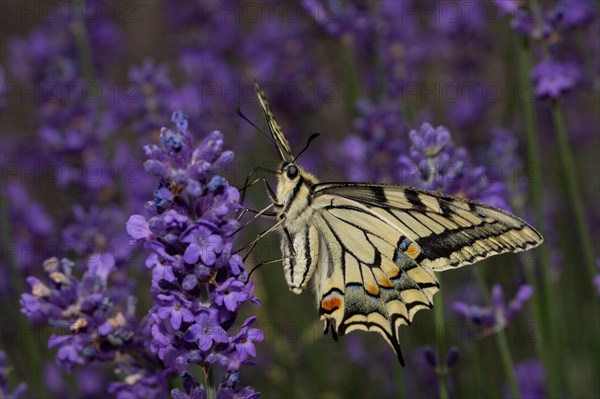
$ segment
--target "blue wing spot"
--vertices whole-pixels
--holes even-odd
[[[411,242],[408,238],[404,238],[399,245],[400,251],[401,249],[404,253],[406,251],[411,243]]]

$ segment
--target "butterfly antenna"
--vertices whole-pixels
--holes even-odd
[[[277,144],[274,139],[260,128],[253,122],[242,113],[239,103],[236,106],[236,111],[238,115],[266,137],[277,146]]]
[[[313,140],[320,136],[320,133],[314,133],[308,138],[307,143],[305,146],[296,156],[293,161],[294,162],[308,149],[310,145]]]

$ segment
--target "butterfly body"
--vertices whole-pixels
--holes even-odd
[[[334,337],[356,330],[374,331],[380,333],[392,347],[403,365],[399,341],[399,326],[410,324],[418,310],[433,307],[433,294],[440,288],[434,272],[460,267],[500,253],[523,251],[539,245],[543,240],[540,234],[523,220],[505,211],[475,202],[431,191],[397,185],[362,183],[322,183],[296,163],[289,145],[271,111],[262,90],[256,85],[257,94],[282,161],[278,173],[275,209],[278,218],[285,279],[291,291],[300,294],[313,278],[320,317],[325,322],[325,332],[331,331]]]

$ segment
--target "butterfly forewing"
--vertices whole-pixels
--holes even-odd
[[[441,271],[470,264],[493,255],[509,252],[519,252],[535,247],[543,241],[542,237],[535,229],[518,217],[496,208],[483,204],[422,189],[389,185],[375,184],[333,183],[315,185],[312,192],[315,197],[327,195],[341,197],[362,205],[399,227],[416,245],[414,251],[419,252],[415,258],[419,264],[426,265],[435,271]]]

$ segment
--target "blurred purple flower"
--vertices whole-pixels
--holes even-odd
[[[448,351],[443,362],[439,361],[438,351],[429,346],[426,346],[417,351],[413,358],[413,367],[414,379],[413,384],[417,385],[412,389],[425,397],[439,397],[439,378],[446,378],[448,389],[451,393],[454,389],[452,374],[452,370],[459,358],[460,350],[456,347],[451,347]]]
[[[551,25],[558,29],[567,30],[586,27],[596,18],[596,10],[592,1],[586,0],[561,0],[555,5],[553,9],[549,11],[547,17]]]
[[[95,253],[109,252],[113,254],[118,262],[126,260],[129,256],[133,248],[129,243],[127,235],[122,228],[122,222],[125,218],[124,212],[118,206],[106,206],[101,208],[93,204],[87,211],[83,206],[76,205],[73,209],[73,221],[66,226],[62,231],[62,243],[65,248],[71,250],[78,255],[85,256]]]
[[[299,117],[318,108],[323,102],[335,100],[326,96],[333,91],[330,77],[324,68],[320,68],[317,56],[312,49],[312,44],[317,36],[315,31],[304,19],[298,19],[291,22],[264,18],[254,28],[249,39],[245,41],[243,51],[252,71],[252,76],[262,83],[272,105],[280,119],[294,120]],[[295,132],[292,128],[288,130],[287,135],[293,137]]]
[[[32,200],[25,186],[21,182],[12,181],[5,185],[6,196],[11,205],[11,215],[15,221],[19,221],[22,225],[16,225],[12,227],[17,229],[24,228],[35,236],[40,237],[47,236],[52,233],[55,227],[53,221],[47,211],[43,208],[41,203]]]
[[[133,239],[145,241],[145,248],[151,251],[145,264],[153,269],[152,294],[154,305],[148,315],[152,335],[150,346],[166,366],[168,372],[178,372],[184,382],[184,391],[173,390],[173,397],[186,398],[204,397],[205,391],[187,371],[190,364],[197,364],[208,370],[214,366],[227,367],[227,373],[236,372],[249,354],[255,355],[253,343],[263,339],[259,330],[247,328],[254,318],[245,322],[239,335],[232,336],[231,328],[236,320],[238,309],[243,303],[256,300],[253,295],[253,286],[241,264],[238,256],[231,256],[232,240],[231,235],[238,223],[231,215],[239,209],[239,192],[216,173],[234,158],[232,152],[223,150],[223,136],[218,132],[211,133],[196,148],[189,130],[187,115],[176,111],[171,118],[177,129],[161,129],[160,146],[151,145],[144,148],[148,158],[145,168],[160,179],[159,190],[166,192],[145,205],[150,218],[132,214],[127,224],[127,230]],[[239,398],[248,389],[231,386],[221,385],[218,395],[233,395]]]
[[[117,399],[161,399],[167,397],[168,388],[168,384],[161,371],[150,371],[146,369],[138,367],[125,368],[126,376],[123,382],[114,382],[109,385],[108,389],[108,393],[112,394]]]
[[[408,155],[400,155],[397,160],[396,167],[396,180],[405,184],[443,192],[476,200],[487,204],[505,209],[510,209],[506,199],[507,192],[505,184],[500,181],[493,181],[488,178],[486,168],[471,161],[465,149],[455,147],[448,129],[441,126],[434,128],[429,124],[425,122],[418,131],[413,130],[409,133],[412,144]]]
[[[578,66],[571,62],[562,62],[551,60],[543,60],[534,67],[532,73],[532,77],[535,83],[535,92],[538,97],[543,98],[548,98],[556,99],[574,88],[581,78],[581,72]]]
[[[11,57],[11,70],[18,79],[31,83],[42,82],[63,82],[71,80],[76,76],[84,76],[86,68],[93,68],[99,72],[105,72],[121,55],[123,51],[123,35],[118,26],[109,18],[110,12],[106,8],[111,1],[98,0],[93,2],[95,12],[80,12],[78,4],[65,2],[60,5],[61,9],[54,17],[45,19],[44,23],[36,27],[26,39],[13,39],[9,41],[9,50]],[[90,60],[91,66],[79,60],[78,46],[81,39],[89,40]]]
[[[8,379],[8,374],[10,373],[10,369],[8,365],[7,356],[4,351],[0,351],[0,397],[10,399],[25,399],[25,395],[27,390],[27,385],[24,383],[20,383],[11,391],[10,391]]]
[[[374,28],[372,20],[369,17],[369,5],[363,1],[357,0],[352,0],[344,2],[320,0],[302,0],[302,5],[306,11],[324,31],[325,33],[346,43],[358,49],[364,48],[372,34]]]
[[[523,160],[519,155],[519,143],[514,133],[507,129],[496,127],[491,130],[491,143],[484,155],[489,162],[487,175],[494,176],[499,180],[505,183],[511,195],[511,202],[516,209],[522,208],[525,204],[527,193],[528,182],[525,176],[525,165]]]
[[[392,181],[394,170],[393,160],[400,155],[401,151],[405,148],[402,141],[404,124],[396,104],[391,103],[375,104],[366,100],[360,100],[357,104],[358,116],[355,120],[353,126],[356,133],[347,137],[341,145],[342,156],[347,158],[347,175],[349,180],[356,181],[377,181],[388,182]]]
[[[599,272],[594,278],[594,284],[596,287],[597,293],[600,297],[600,259],[599,257],[596,261],[596,265]]]
[[[167,114],[172,111],[170,102],[172,97],[176,95],[176,90],[170,81],[168,67],[164,64],[158,64],[150,59],[145,59],[141,65],[130,67],[128,86],[120,91],[116,107],[119,117],[126,122],[132,123],[132,127],[137,133],[153,137],[158,137],[160,127],[164,126],[168,121]]]
[[[408,89],[413,89],[420,75],[422,61],[427,57],[431,36],[426,34],[421,28],[416,18],[409,18],[408,15],[415,11],[415,3],[407,0],[384,0],[379,2],[376,14],[372,18],[378,38],[376,52],[380,58],[384,72],[378,79],[384,79],[376,84],[383,89],[385,98],[394,99],[405,94]]]
[[[520,397],[524,399],[543,399],[547,398],[545,391],[545,379],[543,366],[539,360],[526,360],[515,364],[514,371],[520,393]],[[506,399],[511,398],[510,390],[506,384],[503,392]]]
[[[503,14],[507,14],[511,15],[516,13],[518,9],[519,5],[519,4],[518,0],[494,0],[494,2],[498,8]]]
[[[453,309],[468,322],[481,326],[485,329],[492,328],[501,329],[505,327],[522,311],[525,304],[533,294],[533,288],[526,284],[520,286],[514,299],[507,304],[505,300],[502,288],[499,284],[495,284],[492,289],[491,300],[491,306],[485,307],[468,304],[464,302],[457,301],[453,303]]]

